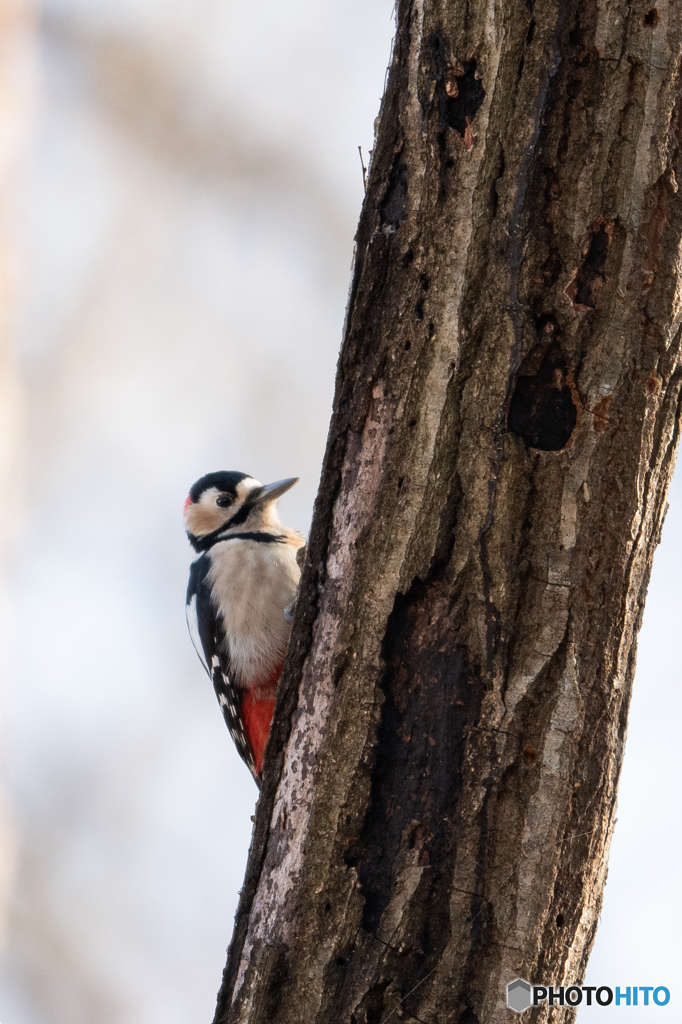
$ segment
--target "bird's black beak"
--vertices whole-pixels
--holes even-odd
[[[297,483],[300,478],[288,478],[263,486],[255,498],[255,504],[273,501],[277,499]]]

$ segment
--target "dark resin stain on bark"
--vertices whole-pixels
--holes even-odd
[[[446,614],[439,614],[447,600],[442,583],[416,584],[406,596],[398,595],[387,629],[384,649],[387,671],[382,687],[384,700],[376,746],[371,796],[359,841],[345,852],[346,864],[357,868],[364,902],[363,927],[370,932],[375,931],[390,900],[395,883],[391,868],[402,847],[419,851],[419,865],[447,870],[446,862],[455,852],[451,825],[461,784],[462,765],[468,732],[478,718],[482,693]],[[427,915],[437,911],[437,907],[425,908]]]

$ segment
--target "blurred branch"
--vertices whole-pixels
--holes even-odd
[[[154,156],[185,173],[202,175],[224,189],[245,189],[266,194],[273,201],[291,206],[305,206],[305,219],[315,225],[325,240],[321,254],[323,262],[332,256],[346,269],[349,240],[354,227],[340,206],[338,193],[309,160],[303,159],[300,147],[264,146],[250,141],[248,128],[238,110],[217,103],[195,87],[185,54],[169,45],[153,47],[145,41],[121,34],[90,31],[65,18],[49,14],[42,19],[42,33],[55,44],[69,49],[91,78],[95,97],[115,126]]]

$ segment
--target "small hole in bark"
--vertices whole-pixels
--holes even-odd
[[[542,275],[544,287],[548,289],[556,283],[561,275],[563,268],[562,262],[557,252],[551,252],[543,264],[540,271]]]
[[[535,376],[520,376],[517,380],[509,407],[507,422],[509,431],[521,437],[528,448],[546,451],[559,451],[565,448],[575,428],[578,410],[574,402],[573,393],[567,379],[568,371],[566,363],[559,349],[554,347],[547,352]]]
[[[446,95],[444,103],[444,114],[447,124],[456,131],[464,138],[467,127],[474,119],[485,98],[485,92],[481,82],[476,76],[476,60],[466,63],[460,75],[455,71],[450,72],[446,84]]]
[[[431,53],[429,62],[432,70],[433,77],[440,78],[447,69],[449,65],[451,52],[451,48],[448,40],[441,30],[437,30],[430,36],[430,47]]]
[[[420,298],[416,305],[414,310],[415,318],[420,321],[424,319],[424,302],[423,298]]]
[[[356,867],[360,860],[357,846],[355,845],[346,850],[342,856],[347,867]]]
[[[416,426],[418,420],[414,419],[409,422],[409,427],[412,428]]]
[[[556,924],[559,928],[563,927],[564,923],[564,919],[563,914],[559,913],[556,918]]]
[[[409,340],[405,343],[404,348],[405,349],[403,350],[408,351],[411,349],[411,341]]]
[[[428,291],[430,284],[430,279],[427,274],[421,272],[420,277],[420,283],[424,291]]]
[[[656,8],[652,8],[644,17],[642,23],[644,27],[648,27],[655,28],[659,23],[659,14]]]
[[[328,902],[327,902],[324,909],[325,913],[329,913],[331,910],[331,904]]]
[[[522,753],[524,763],[528,766],[532,766],[536,764],[538,757],[538,752],[529,741],[524,747]]]
[[[569,34],[569,42],[572,47],[580,47],[583,40],[583,36],[582,29],[580,25],[579,17],[576,14],[576,18],[573,28]]]
[[[380,222],[388,234],[397,230],[402,219],[406,203],[408,184],[408,174],[407,165],[403,163],[398,163],[393,166],[389,175],[388,185],[380,207]]]
[[[527,34],[526,40],[526,44],[529,45],[532,41],[535,33],[536,23],[534,19],[531,19]]]
[[[384,1002],[384,995],[388,982],[384,981],[375,984],[367,993],[361,1005],[360,1009],[365,1008],[365,1020],[366,1024],[379,1024],[383,1018],[386,1008]]]
[[[524,66],[525,60],[524,54],[522,55],[519,62],[517,69],[517,79],[521,78]]]
[[[339,956],[334,959],[337,965],[342,968],[345,968],[347,964],[347,960],[343,957]]]
[[[538,335],[544,335],[548,337],[555,333],[557,326],[555,319],[551,314],[542,314],[532,321]]]
[[[402,258],[402,265],[404,269],[407,269],[412,263],[414,259],[414,255],[412,249],[408,249]]]
[[[399,492],[402,488],[404,481],[404,477],[400,477],[398,480],[398,490]],[[349,818],[348,823],[350,823],[350,819]]]
[[[452,169],[455,165],[455,161],[451,158],[447,158],[445,162],[445,168],[448,169]]]
[[[428,329],[428,336],[429,340],[432,339],[435,333],[435,329],[434,324],[433,322],[429,322]]]

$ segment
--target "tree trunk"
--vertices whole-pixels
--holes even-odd
[[[680,418],[680,171],[682,5],[602,0],[399,1],[395,45],[357,240],[356,259],[330,433],[286,674],[269,749],[270,761],[215,1021],[246,1024],[378,1024],[403,1018],[434,1024],[508,1021],[505,985],[517,976],[539,983],[581,984],[600,910],[635,661],[635,642],[674,462]],[[551,1019],[572,1020],[576,1011],[559,1007]]]

